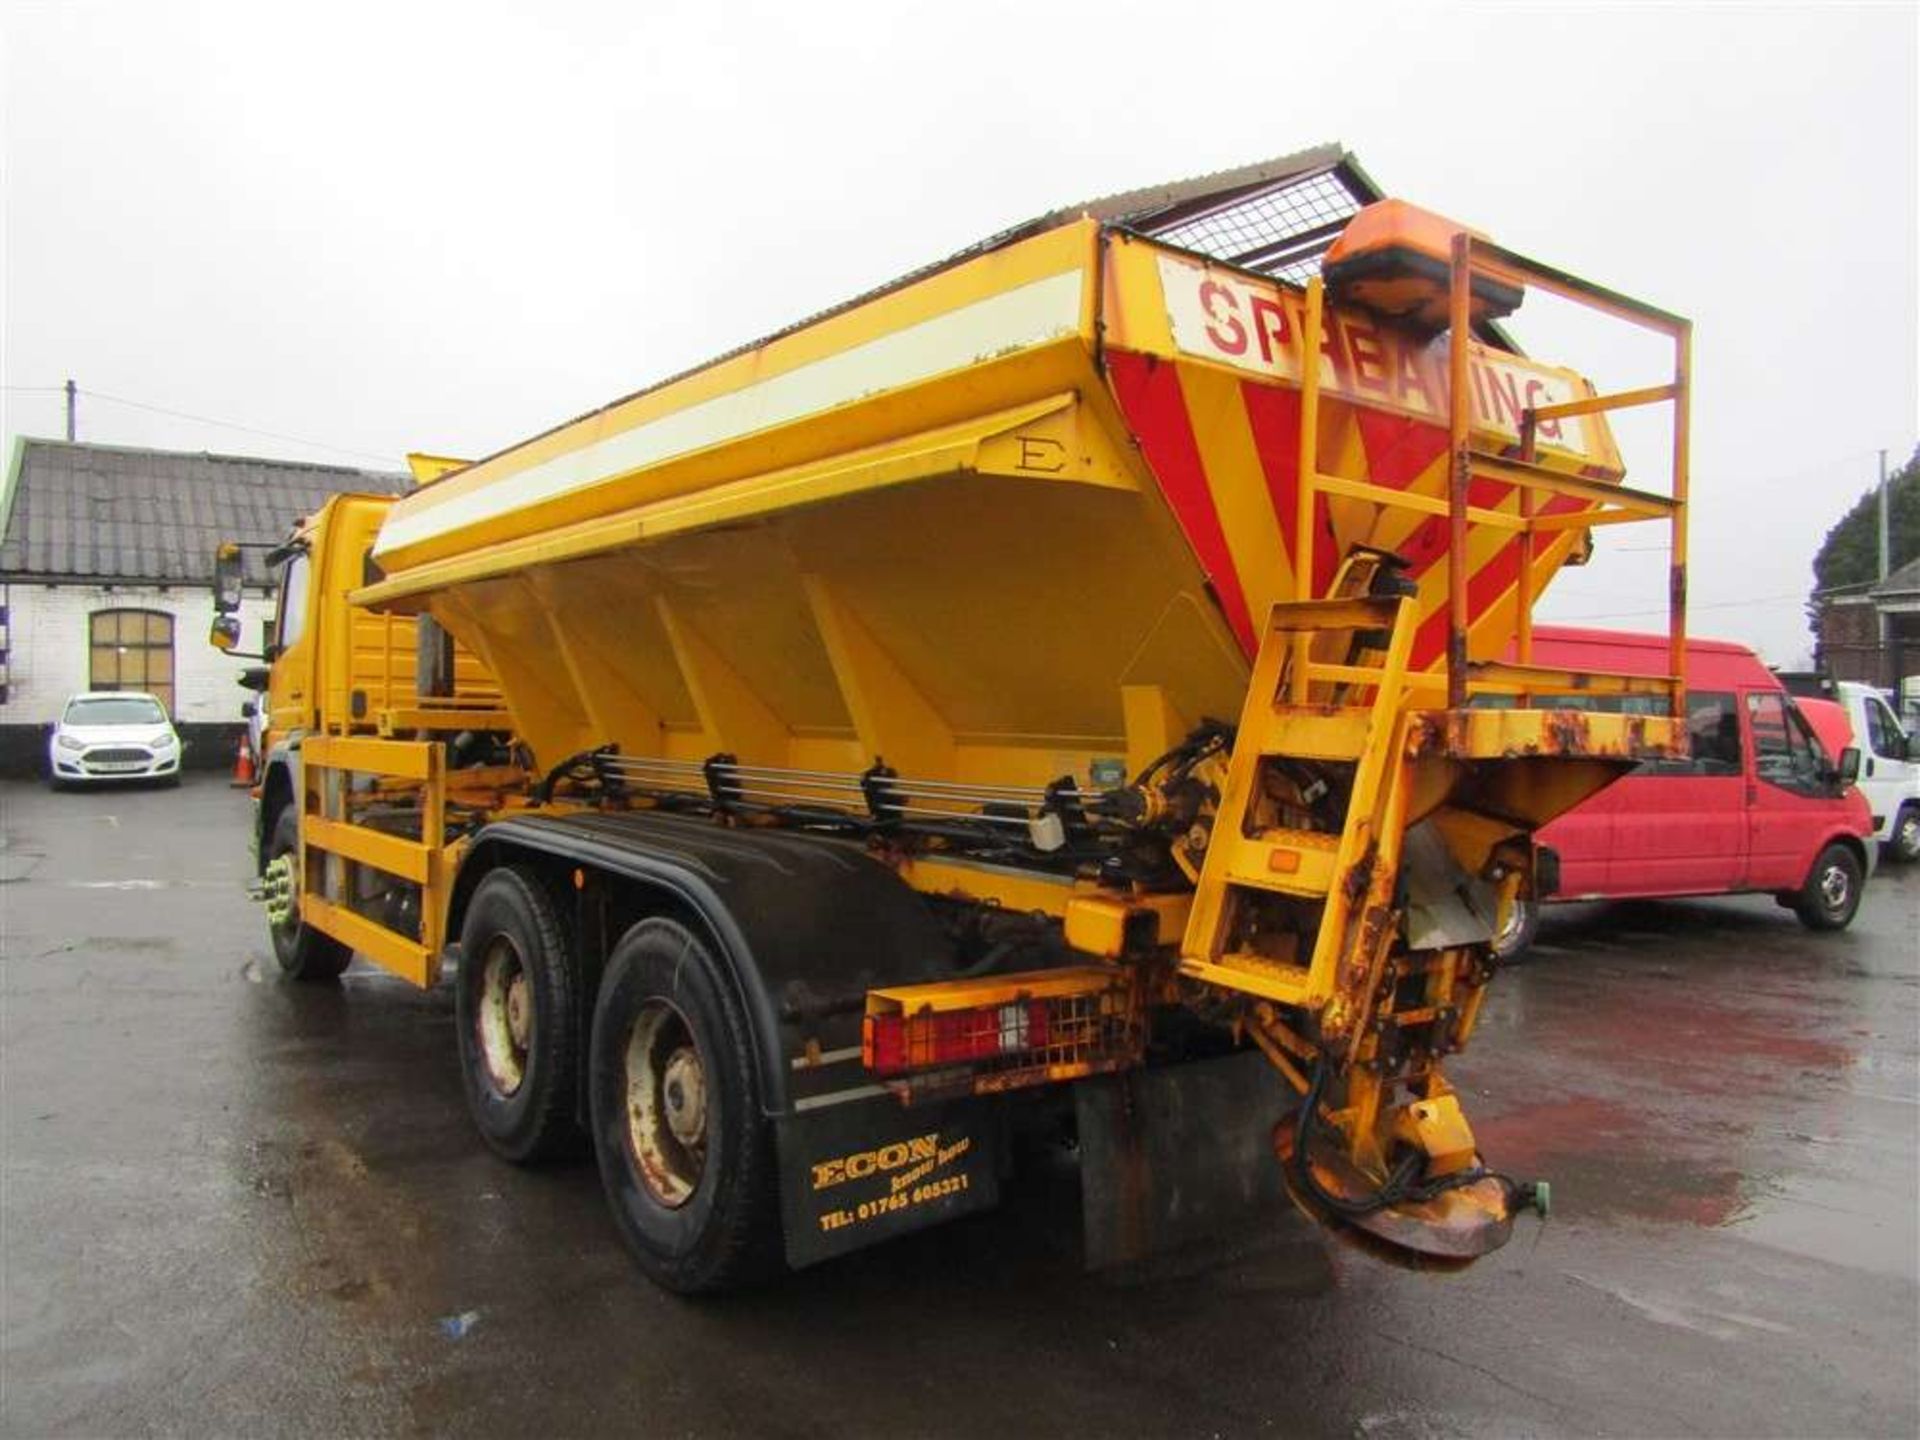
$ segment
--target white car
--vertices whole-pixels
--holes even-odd
[[[159,700],[141,691],[88,692],[70,698],[48,740],[49,778],[54,787],[114,780],[153,779],[178,784],[182,744]]]

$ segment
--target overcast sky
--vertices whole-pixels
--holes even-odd
[[[1447,5],[907,4],[204,5],[1,2],[0,432],[59,435],[64,378],[79,382],[81,439],[397,466],[406,449],[484,454],[1038,213],[1074,200],[1342,140],[1385,189],[1474,224],[1507,244],[1696,319],[1694,630],[1755,643],[1779,663],[1810,650],[1800,609],[1820,535],[1873,480],[1877,449],[1903,460],[1920,430],[1919,8],[1914,5]],[[1657,626],[1666,557],[1634,526],[1605,536],[1595,565],[1557,581],[1546,615]],[[1659,380],[1657,352],[1596,335],[1530,301],[1513,326],[1523,345],[1610,385]],[[1660,437],[1630,434],[1642,476],[1665,475]],[[170,417],[106,397],[273,433]]]

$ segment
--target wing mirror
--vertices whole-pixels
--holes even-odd
[[[232,616],[238,613],[242,604],[244,576],[244,561],[242,549],[238,544],[229,541],[221,543],[216,550],[214,561],[213,590],[213,606],[216,616]]]
[[[1847,746],[1840,753],[1835,769],[1835,780],[1841,789],[1854,785],[1858,777],[1861,763],[1861,752],[1857,746]]]
[[[242,639],[240,613],[243,601],[245,569],[243,547],[236,542],[224,541],[216,548],[213,567],[212,596],[213,617],[208,638],[212,647],[234,658],[258,659],[269,658],[264,652],[245,653],[238,648]]]

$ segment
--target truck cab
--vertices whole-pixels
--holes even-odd
[[[1914,756],[1912,737],[1880,693],[1866,684],[1842,681],[1833,686],[1833,698],[1845,709],[1861,759],[1857,786],[1868,802],[1874,828],[1873,835],[1888,858],[1905,863],[1920,859],[1920,760]]]
[[[260,562],[274,578],[277,599],[258,657],[268,662],[266,689],[257,703],[262,723],[257,837],[263,865],[278,814],[296,794],[302,741],[321,732],[391,736],[419,730],[423,706],[468,708],[478,732],[506,726],[497,684],[476,657],[428,620],[374,612],[350,602],[351,592],[380,577],[370,552],[394,497],[341,493],[293,526],[284,542],[263,552]],[[216,557],[214,644],[234,655],[241,638],[236,620],[243,549],[229,544]]]

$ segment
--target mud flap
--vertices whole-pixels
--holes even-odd
[[[1086,1262],[1089,1270],[1134,1263],[1288,1209],[1280,1167],[1269,1145],[1273,1121],[1299,1100],[1263,1056],[1250,1052],[1079,1081],[1076,1088]]]
[[[790,1265],[799,1268],[998,1204],[1005,1145],[1001,1108],[991,1101],[967,1100],[906,1108],[888,1094],[853,1102],[791,1113],[776,1122],[786,1254]]]

